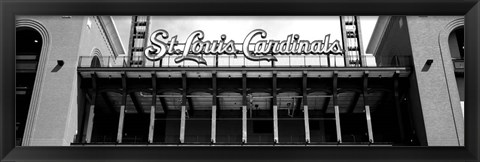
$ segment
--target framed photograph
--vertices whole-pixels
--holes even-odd
[[[2,161],[48,160],[72,160],[87,161],[104,160],[213,161],[278,160],[297,161],[338,160],[425,160],[478,161],[478,112],[477,73],[479,28],[478,23],[479,8],[477,1],[399,2],[332,2],[328,1],[224,2],[219,1],[197,2],[190,1],[170,2],[155,1],[129,2],[83,2],[73,0],[67,3],[53,2],[6,2],[1,4],[2,13],[2,70],[1,149]]]

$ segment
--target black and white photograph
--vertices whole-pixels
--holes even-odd
[[[465,41],[464,16],[332,16],[169,16],[47,15],[16,15],[15,20],[15,146],[60,146],[64,147],[133,146],[189,147],[193,146],[222,147],[228,146],[247,147],[349,147],[355,146],[378,147],[403,146],[465,146],[464,112],[465,90]]]

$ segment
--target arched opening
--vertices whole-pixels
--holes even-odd
[[[449,36],[449,42],[450,52],[452,59],[454,67],[455,76],[457,84],[458,92],[459,92],[460,100],[463,104],[464,98],[465,87],[464,72],[464,57],[465,59],[464,52],[464,27],[462,26],[452,31]]]
[[[17,145],[21,145],[22,140],[24,133],[31,99],[35,82],[36,74],[38,67],[40,55],[42,50],[43,40],[41,34],[36,30],[32,28],[26,27],[21,27],[16,29],[16,131]]]
[[[99,59],[98,56],[94,56],[92,59],[90,68],[91,67],[101,67],[101,64]]]
[[[16,85],[17,89],[16,94],[25,96],[16,96],[16,113],[18,125],[16,134],[17,138],[17,145],[27,146],[30,145],[33,129],[33,123],[37,110],[37,106],[39,102],[39,94],[40,86],[43,80],[43,73],[45,69],[46,56],[42,53],[48,53],[49,39],[49,35],[45,27],[41,23],[27,19],[16,20]]]
[[[453,60],[454,59],[464,59],[464,30],[463,26],[452,31],[449,36],[449,42],[450,52]]]

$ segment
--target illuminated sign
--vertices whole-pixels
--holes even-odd
[[[170,37],[170,41],[166,41],[169,37],[169,33],[165,30],[161,29],[151,33],[150,40],[151,45],[146,48],[144,52],[146,59],[153,61],[157,61],[161,59],[166,55],[180,55],[173,60],[177,63],[187,60],[195,61],[200,64],[207,64],[206,60],[201,56],[206,55],[223,55],[221,54],[232,55],[242,54],[248,59],[254,61],[277,61],[276,55],[325,54],[342,54],[343,52],[340,41],[338,40],[330,41],[330,34],[325,35],[323,40],[315,40],[310,42],[309,40],[302,40],[298,34],[293,34],[287,35],[285,40],[267,40],[267,31],[260,29],[256,29],[247,34],[240,48],[236,48],[237,43],[232,40],[227,41],[225,33],[221,35],[219,40],[204,40],[204,32],[200,30],[195,31],[190,34],[184,43],[178,43],[177,36]],[[255,42],[252,41],[255,39],[260,39]],[[183,48],[178,47],[181,44]]]

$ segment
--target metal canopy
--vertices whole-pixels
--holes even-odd
[[[99,68],[79,67],[78,71],[83,78],[90,78],[92,73],[96,73],[99,78],[120,78],[122,73],[125,73],[128,78],[151,78],[153,72],[157,78],[182,78],[182,71],[185,71],[187,78],[212,78],[212,73],[216,72],[218,78],[242,78],[242,71],[245,71],[247,78],[270,78],[273,76],[273,72],[276,71],[278,78],[301,78],[304,70],[306,73],[308,78],[315,78],[319,77],[326,78],[331,78],[336,70],[339,78],[362,78],[365,71],[369,72],[368,78],[377,78],[381,77],[388,78],[392,78],[397,71],[400,77],[408,77],[411,72],[409,67],[369,67],[349,68],[345,67],[331,68],[147,68],[149,67],[141,68],[116,68],[112,67],[108,68]]]

